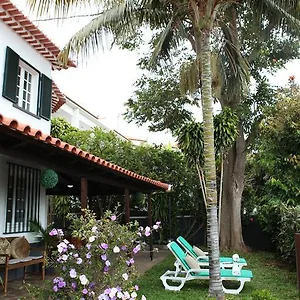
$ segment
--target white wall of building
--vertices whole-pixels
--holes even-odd
[[[32,127],[42,130],[42,132],[47,134],[50,133],[50,122],[46,120],[35,117],[13,106],[13,103],[6,99],[2,97],[3,82],[3,78],[5,65],[6,51],[6,47],[8,46],[12,49],[23,59],[30,64],[39,71],[44,74],[51,79],[51,71],[52,67],[51,63],[47,60],[38,52],[30,45],[5,24],[2,22],[0,22],[0,114],[3,114],[4,116],[16,119],[21,123],[28,124]]]
[[[36,242],[36,233],[31,232],[25,233],[19,233],[5,234],[6,213],[7,195],[8,166],[8,163],[14,163],[20,165],[34,168],[41,169],[39,165],[34,165],[24,162],[24,160],[20,159],[11,158],[0,154],[0,171],[1,169],[0,176],[0,236],[4,237],[8,237],[13,236],[13,237],[20,236],[25,236],[30,243]],[[39,209],[39,220],[44,229],[47,225],[48,198],[46,195],[46,191],[42,186],[40,190]]]
[[[99,119],[94,116],[85,110],[74,102],[67,99],[66,103],[56,112],[51,116],[54,117],[60,117],[64,119],[68,122],[73,126],[80,129],[81,130],[88,130],[93,128],[94,127],[100,127],[106,130],[109,130],[109,128],[102,124]]]

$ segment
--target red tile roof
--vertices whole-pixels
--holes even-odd
[[[65,102],[66,104],[66,96],[61,92],[53,80],[52,83],[52,113],[55,113]]]
[[[59,139],[52,137],[53,136],[43,134],[40,130],[32,128],[28,125],[20,123],[15,119],[8,118],[1,114],[0,115],[0,126],[3,126],[40,141],[41,143],[45,143],[64,151],[68,152],[82,159],[87,160],[96,164],[102,166],[120,173],[129,177],[135,178],[135,179],[146,182],[153,185],[165,190],[169,190],[170,187],[169,184],[154,180],[137,174],[133,172],[123,168],[119,166],[104,160],[94,155],[80,149],[74,146],[64,142]]]
[[[57,57],[60,51],[60,49],[36,26],[9,0],[0,0],[0,20],[3,22],[18,34],[22,38],[51,63],[54,69],[61,69],[62,67],[58,64]],[[68,62],[68,67],[76,67],[75,63],[70,60]]]

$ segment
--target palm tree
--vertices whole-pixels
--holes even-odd
[[[199,78],[199,87],[201,81],[201,98],[203,110],[204,142],[204,152],[205,160],[204,169],[206,182],[208,225],[208,241],[210,261],[210,281],[209,294],[223,300],[222,284],[220,279],[219,244],[217,209],[216,174],[215,161],[213,115],[213,103],[211,65],[211,46],[212,32],[216,27],[216,19],[219,26],[228,10],[239,5],[239,1],[229,0],[204,0],[164,1],[156,0],[128,1],[72,0],[27,0],[33,9],[36,8],[38,13],[42,14],[49,11],[54,7],[59,16],[68,14],[72,8],[87,4],[93,4],[102,9],[101,13],[77,33],[68,43],[61,54],[62,63],[66,62],[69,53],[81,53],[87,56],[98,47],[103,44],[103,37],[110,31],[118,42],[125,41],[133,36],[138,28],[144,25],[149,25],[153,29],[161,30],[160,37],[155,45],[154,58],[161,54],[170,55],[170,49],[178,44],[184,39],[190,40],[196,55]],[[294,6],[299,1],[265,0],[249,0],[245,2],[254,9],[258,8],[262,11],[268,11],[267,15],[273,18],[279,15],[283,18],[292,21],[287,17],[288,13],[282,8],[287,5]],[[243,60],[239,52],[238,37],[234,32],[235,26],[231,27],[233,20],[229,25],[233,40],[230,44],[233,56],[232,62],[242,65]],[[236,84],[243,81],[237,76]]]

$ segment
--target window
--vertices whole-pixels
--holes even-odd
[[[13,233],[30,232],[30,220],[38,220],[39,214],[40,186],[40,170],[18,165],[9,163],[8,166],[8,182],[7,197],[6,216],[5,233]]]
[[[24,62],[20,61],[19,63],[18,70],[17,82],[16,101],[19,107],[34,114],[38,113],[37,112],[37,102],[38,94],[37,96],[39,74],[33,69],[26,65]]]
[[[50,78],[41,73],[24,60],[15,52],[11,48],[7,47],[4,75],[3,88],[2,93],[3,97],[14,103],[18,107],[30,113],[43,118],[49,121],[51,114],[52,90],[52,82]]]

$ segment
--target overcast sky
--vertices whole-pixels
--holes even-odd
[[[118,130],[121,134],[137,138],[148,139],[150,142],[165,143],[172,141],[170,135],[162,133],[156,134],[147,132],[146,128],[139,128],[133,124],[127,124],[123,119],[121,114],[125,112],[124,104],[129,97],[133,94],[134,88],[133,84],[142,74],[141,70],[136,66],[138,59],[141,54],[135,51],[125,51],[114,47],[112,50],[100,51],[89,59],[84,63],[79,63],[78,67],[60,71],[53,72],[53,78],[63,93],[99,117],[103,118],[102,122],[110,128]],[[66,20],[59,26],[56,21],[38,22],[33,22],[56,44],[62,48],[71,36],[90,20],[89,18],[76,19]],[[271,82],[276,85],[282,85],[286,84],[290,75],[295,75],[298,82],[300,78],[300,60],[288,63],[286,69],[278,72],[275,77],[272,77]],[[29,15],[26,5],[26,0],[12,0],[25,15]],[[34,16],[28,16],[31,20],[35,20]]]

